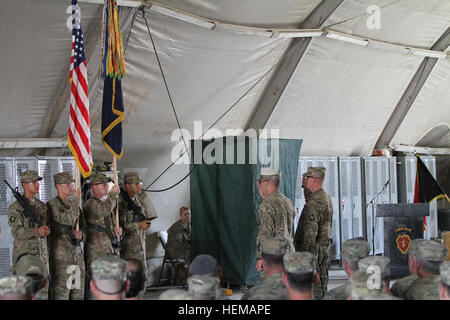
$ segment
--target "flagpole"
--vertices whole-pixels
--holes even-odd
[[[79,190],[79,169],[77,164],[75,164],[75,190]],[[76,231],[79,231],[79,220],[81,219],[78,219],[76,225]],[[81,193],[80,195],[80,205],[81,203]]]
[[[117,160],[116,156],[113,155],[113,161],[114,179],[114,184],[117,185],[118,185],[118,177],[117,164]],[[119,228],[119,215],[118,198],[116,202],[116,207],[115,220],[116,228]]]

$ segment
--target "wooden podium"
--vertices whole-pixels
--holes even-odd
[[[377,204],[376,209],[377,217],[384,217],[384,255],[390,258],[390,269],[392,278],[398,278],[406,276],[410,274],[408,266],[408,250],[412,240],[424,237],[423,217],[429,215],[429,203],[419,203],[411,204],[401,203],[399,204]]]

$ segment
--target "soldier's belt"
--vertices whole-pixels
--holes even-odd
[[[52,226],[52,233],[59,234],[65,234],[70,233],[70,235],[73,231],[74,230],[72,226],[63,224],[55,223],[53,223]]]
[[[101,226],[95,224],[87,223],[87,227],[92,230],[98,232],[106,233],[107,235],[107,232],[105,228]]]

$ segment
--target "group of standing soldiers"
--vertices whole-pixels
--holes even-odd
[[[83,300],[85,293],[85,276],[91,276],[91,262],[101,256],[117,256],[124,259],[134,258],[140,260],[146,269],[146,241],[145,232],[151,225],[151,219],[158,217],[145,192],[141,192],[142,179],[134,172],[126,173],[123,178],[123,191],[116,184],[108,194],[109,177],[102,172],[93,172],[89,178],[93,197],[85,201],[81,210],[80,203],[81,193],[79,189],[72,190],[74,179],[70,173],[65,172],[54,174],[54,181],[58,195],[45,204],[34,196],[39,192],[39,183],[43,178],[35,171],[29,170],[21,173],[20,177],[24,192],[23,197],[30,207],[39,217],[43,225],[37,226],[22,212],[26,209],[16,201],[8,208],[8,220],[14,240],[14,247],[12,257],[13,266],[11,270],[13,274],[19,260],[31,255],[39,258],[48,273],[48,279],[37,294],[37,299],[64,300]],[[115,209],[117,205],[119,209],[119,221],[116,221]],[[91,291],[87,290],[89,299],[94,299]],[[69,198],[73,194],[73,201]]]

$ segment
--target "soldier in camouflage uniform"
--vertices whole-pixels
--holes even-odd
[[[376,286],[369,286],[369,282],[370,284],[372,275],[361,271],[356,271],[350,279],[351,288],[350,293],[350,297],[346,300],[401,300],[400,298],[396,297],[389,293],[383,293],[381,288],[377,290]]]
[[[25,276],[30,278],[32,284],[32,288],[33,300],[39,300],[39,296],[36,295],[41,289],[45,287],[48,281],[48,271],[46,266],[39,257],[31,254],[25,254],[20,257],[17,261],[12,271],[13,275],[21,276]]]
[[[416,265],[418,275],[420,278],[412,284],[410,288],[405,294],[405,299],[410,300],[439,300],[439,294],[438,290],[439,284],[439,267],[442,262],[445,261],[447,249],[444,245],[430,240],[421,241],[417,246],[417,250],[414,255],[415,259],[412,263]]]
[[[58,192],[58,196],[50,200],[47,204],[49,211],[52,230],[52,234],[50,238],[49,256],[51,279],[49,294],[49,298],[53,300],[83,300],[84,294],[85,275],[84,258],[80,242],[83,237],[82,231],[76,229],[77,222],[82,229],[84,229],[84,222],[81,215],[80,202],[80,190],[78,189],[73,192],[73,180],[71,173],[65,172],[54,174],[54,182]],[[68,288],[67,283],[69,277],[77,277],[72,288]],[[73,193],[73,200],[69,200],[69,196]],[[76,243],[74,239],[78,240]]]
[[[48,251],[47,242],[47,237],[50,233],[48,214],[46,205],[34,196],[39,192],[39,181],[43,179],[36,171],[28,170],[20,174],[21,181],[24,191],[23,198],[27,200],[29,205],[41,219],[43,226],[39,227],[35,225],[23,214],[24,208],[16,201],[12,203],[8,210],[8,222],[11,229],[11,233],[14,238],[14,247],[12,257],[13,267],[20,255],[27,254],[33,254],[41,258],[49,271]],[[48,299],[48,283],[38,294],[39,298],[43,300]]]
[[[294,238],[295,251],[307,251],[313,253],[317,258],[317,265],[319,277],[319,282],[314,287],[313,295],[315,299],[323,299],[327,291],[328,275],[329,251],[331,243],[332,233],[332,226],[333,208],[331,199],[322,188],[325,176],[325,167],[309,167],[306,173],[303,173],[302,186],[305,190],[305,198],[306,202],[301,214]]]
[[[390,261],[389,257],[381,256],[369,256],[359,260],[358,265],[359,271],[370,275],[374,274],[373,279],[376,285],[380,284],[378,289],[380,293],[385,294],[392,295],[389,288],[390,279],[391,275],[389,267]]]
[[[450,300],[450,261],[447,261],[440,264],[440,274],[439,279],[440,277],[439,292],[440,300]]]
[[[187,279],[188,287],[188,291],[192,298],[192,300],[217,300],[217,292],[221,283],[217,277],[205,274],[206,275],[193,275]]]
[[[414,262],[415,260],[414,255],[416,254],[417,246],[420,242],[425,241],[424,239],[413,239],[411,242],[407,252],[408,256],[408,265],[411,275],[402,278],[395,281],[391,288],[392,295],[405,299],[405,294],[410,288],[414,282],[421,278],[417,274],[416,265]]]
[[[350,279],[355,272],[358,271],[358,263],[360,259],[367,257],[370,251],[370,246],[367,241],[354,239],[351,239],[344,242],[343,247],[341,254],[343,262],[344,269],[349,279]],[[345,283],[327,292],[325,299],[328,300],[346,300],[350,295],[350,282],[346,281]]]
[[[145,276],[147,275],[146,252],[146,230],[150,228],[151,224],[150,220],[138,222],[137,217],[134,216],[133,212],[129,207],[128,202],[124,199],[122,195],[119,195],[119,214],[120,224],[124,230],[124,236],[121,245],[120,257],[123,259],[136,259],[141,261],[144,271]],[[147,214],[144,206],[140,199],[137,195],[141,192],[141,188],[142,180],[136,172],[129,172],[124,175],[123,180],[125,191],[137,207],[141,208],[142,214],[147,217]],[[143,297],[145,291],[141,291],[140,296]]]
[[[0,279],[0,300],[32,300],[32,282],[30,278],[25,276],[11,276]]]
[[[124,300],[129,287],[129,280],[127,280],[127,265],[126,261],[116,256],[106,255],[95,259],[90,266],[92,274],[90,282],[90,289],[97,300]]]
[[[90,267],[93,260],[102,255],[114,255],[119,256],[118,250],[113,247],[113,241],[122,236],[122,227],[115,227],[115,213],[114,209],[116,205],[117,198],[120,192],[119,186],[114,186],[108,195],[108,178],[104,173],[96,172],[91,175],[90,180],[93,193],[93,198],[87,200],[83,206],[83,214],[86,221],[86,230],[87,236],[85,250],[85,259],[89,277],[90,279],[92,274]],[[94,299],[92,292],[88,292],[88,299]],[[107,195],[106,201],[101,199]]]
[[[191,296],[187,290],[179,289],[170,289],[165,291],[159,296],[159,300],[193,300],[192,296]]]
[[[184,260],[189,263],[190,259],[191,241],[191,224],[190,220],[191,214],[189,207],[181,207],[179,213],[180,219],[171,226],[168,230],[168,234],[167,249],[171,258],[176,259]]]
[[[286,253],[283,257],[283,263],[285,271],[282,275],[282,280],[288,291],[290,300],[313,300],[312,291],[314,284],[318,281],[318,277],[315,256],[309,252],[295,252],[291,253]]]
[[[293,220],[295,215],[295,211],[293,206],[291,200],[279,192],[280,178],[280,172],[277,170],[262,170],[258,183],[258,186],[260,195],[263,199],[258,208],[257,225],[258,225],[257,246],[256,259],[257,257],[256,268],[259,272],[265,271],[262,269],[261,250],[261,241],[266,238],[281,237],[286,238],[290,245],[290,251],[294,251],[294,248],[292,240],[292,234]]]
[[[283,237],[278,237],[274,238],[261,239],[261,250],[263,265],[266,277],[263,281],[246,291],[240,300],[289,300],[289,294],[282,280],[282,275],[284,271],[283,259],[283,255],[289,251],[290,245],[288,241]]]

